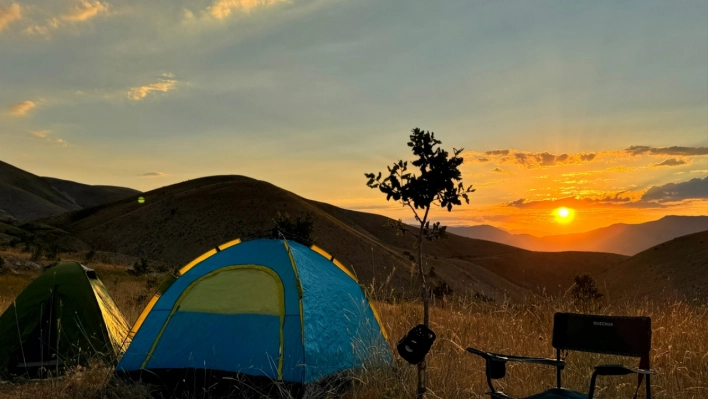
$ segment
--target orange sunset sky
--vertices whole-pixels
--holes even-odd
[[[576,2],[541,0],[532,2],[347,0],[198,0],[194,1],[0,0],[0,160],[35,174],[94,184],[125,186],[144,191],[207,175],[240,174],[267,181],[310,199],[412,221],[410,213],[366,187],[364,173],[382,171],[395,160],[411,158],[406,142],[413,127],[434,131],[445,149],[464,148],[463,180],[477,189],[468,205],[432,217],[450,225],[489,224],[516,232],[547,234],[584,231],[617,223],[640,223],[671,215],[708,215],[708,1],[671,1]],[[563,206],[570,211],[565,218],[553,212]]]

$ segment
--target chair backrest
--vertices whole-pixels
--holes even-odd
[[[553,339],[552,344],[555,349],[570,350],[645,358],[647,359],[651,348],[651,319],[647,317],[609,316],[592,315],[568,313],[555,313],[554,320]]]

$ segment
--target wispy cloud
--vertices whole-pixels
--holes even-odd
[[[650,167],[674,166],[687,165],[689,163],[682,159],[673,158],[670,158],[663,161],[659,163],[651,164]]]
[[[632,197],[628,195],[623,195],[627,191],[621,191],[616,193],[607,193],[601,196],[593,197],[580,198],[572,196],[571,197],[547,199],[543,200],[530,200],[525,198],[521,198],[517,200],[506,203],[508,207],[547,209],[552,209],[561,206],[578,207],[584,207],[595,204],[624,204],[632,202]]]
[[[53,31],[67,25],[85,22],[98,16],[103,15],[108,15],[110,12],[110,4],[106,2],[86,0],[75,1],[75,5],[69,10],[63,13],[59,13],[49,14],[49,10],[41,10],[36,7],[32,8],[36,11],[44,12],[49,15],[43,24],[34,20],[30,19],[23,31],[27,36],[40,36],[49,39]]]
[[[511,149],[499,149],[481,152],[469,151],[464,154],[465,159],[472,163],[481,163],[494,162],[498,164],[513,164],[525,167],[530,169],[547,167],[588,163],[597,159],[600,153],[590,152],[592,153],[560,154],[555,154],[548,152],[530,152]]]
[[[29,134],[34,137],[39,138],[46,138],[52,133],[48,130],[43,130],[39,131],[30,131]]]
[[[663,147],[639,146],[630,146],[625,151],[632,155],[636,155],[647,154],[654,155],[691,156],[708,155],[708,147],[685,147],[681,146]]]
[[[527,168],[552,167],[552,166],[578,164],[590,162],[596,157],[596,153],[560,154],[558,155],[547,152],[526,152],[516,151],[500,159],[500,163],[505,163],[521,165]]]
[[[144,177],[158,177],[165,176],[165,173],[161,172],[147,172],[149,173],[144,173],[139,175],[139,176]]]
[[[22,101],[14,104],[9,107],[9,111],[11,115],[18,116],[23,116],[27,114],[30,110],[37,105],[32,101],[26,100],[28,101]]]
[[[6,7],[0,7],[0,32],[4,30],[9,24],[22,18],[22,10],[20,4],[14,3]]]
[[[39,139],[59,145],[63,147],[67,147],[68,143],[64,139],[58,138],[52,138],[52,132],[48,130],[40,130],[38,131],[29,131],[28,134],[32,137]]]
[[[512,173],[512,172],[508,170],[504,170],[500,168],[496,167],[498,168],[493,169],[492,172],[501,173],[506,173],[504,174]]]
[[[82,0],[72,11],[62,14],[59,18],[64,21],[73,22],[80,22],[88,20],[97,16],[100,14],[106,14],[109,8],[109,4],[98,1],[92,1]]]
[[[573,207],[582,209],[593,206],[608,206],[638,208],[659,208],[678,205],[681,201],[692,200],[708,200],[708,176],[702,179],[695,178],[685,182],[670,183],[659,186],[653,186],[644,192],[640,191],[631,192],[626,190],[610,193],[596,193],[599,195],[579,196],[572,196],[561,198],[553,198],[538,200],[523,198],[505,203],[507,207],[535,209],[552,209],[562,206]]]
[[[280,3],[288,2],[286,0],[215,0],[211,6],[207,10],[212,16],[218,19],[223,19],[229,17],[235,9],[247,13],[256,8],[270,6]]]
[[[48,26],[36,25],[32,24],[34,25],[28,25],[23,31],[26,35],[33,36],[42,36],[46,38],[50,38],[49,37],[50,30]]]
[[[160,78],[158,82],[136,87],[131,88],[128,92],[128,97],[132,100],[138,101],[143,99],[151,92],[167,92],[171,90],[175,89],[177,81],[173,79],[174,75],[167,73],[163,75],[163,79]]]

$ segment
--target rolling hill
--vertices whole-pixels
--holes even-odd
[[[596,277],[601,286],[606,285],[609,293],[616,299],[627,299],[633,297],[645,297],[673,299],[677,297],[702,303],[708,303],[708,231],[701,232],[679,237],[653,247],[642,252],[611,267]]]
[[[666,216],[658,220],[639,224],[628,224],[620,223],[582,233],[538,237],[526,234],[511,234],[501,229],[489,225],[449,227],[448,231],[471,238],[484,239],[535,251],[589,251],[614,253],[632,256],[646,249],[677,237],[702,231],[708,230],[708,216]]]
[[[59,179],[40,177],[0,161],[0,221],[6,221],[15,220],[23,222],[106,203],[121,199],[139,192],[128,188],[107,186],[92,186]]]
[[[100,250],[159,260],[174,266],[182,265],[215,246],[238,237],[245,239],[256,237],[273,225],[272,219],[278,211],[294,215],[309,212],[314,217],[317,243],[339,259],[357,275],[362,283],[376,282],[379,287],[388,279],[390,283],[385,289],[415,290],[418,286],[412,276],[410,254],[413,250],[411,236],[397,236],[392,229],[385,227],[387,217],[347,210],[323,203],[306,199],[268,183],[241,176],[212,176],[180,183],[144,193],[145,203],[139,204],[135,196],[111,203],[47,218],[39,221],[69,232],[85,242],[91,242]],[[466,238],[451,234],[449,238],[431,244],[426,242],[426,266],[435,268],[432,284],[446,283],[457,292],[478,292],[494,298],[506,297],[519,298],[544,286],[550,291],[557,292],[572,285],[572,277],[581,269],[586,272],[597,273],[625,259],[622,255],[583,252],[540,254],[493,242]]]

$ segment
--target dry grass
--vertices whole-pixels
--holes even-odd
[[[462,350],[470,346],[489,351],[528,356],[555,357],[555,351],[551,346],[553,314],[559,311],[579,311],[570,300],[546,298],[531,300],[519,305],[474,302],[462,299],[447,303],[445,308],[433,308],[431,319],[432,327],[438,337],[428,358],[430,398],[482,398],[487,389],[483,360]],[[652,378],[653,397],[695,399],[708,398],[708,307],[690,307],[681,302],[659,304],[641,301],[593,309],[592,313],[616,315],[646,315],[652,318],[653,331],[652,368],[662,373]],[[413,398],[416,377],[415,368],[406,364],[398,358],[399,373],[380,373],[361,376],[363,384],[358,384],[351,398]],[[555,369],[547,366],[524,365],[508,363],[507,377],[496,384],[510,394],[523,396],[544,390],[555,385]],[[570,352],[563,375],[563,386],[587,392],[592,369],[596,364],[619,363],[636,368],[638,359]],[[379,303],[378,308],[391,337],[391,345],[421,318],[421,306],[409,303]],[[631,398],[636,387],[636,376],[600,377],[596,395],[602,398]]]
[[[554,357],[551,339],[553,314],[558,311],[581,311],[568,298],[534,298],[520,304],[485,302],[460,298],[436,304],[431,313],[432,328],[439,336],[428,358],[430,398],[482,398],[487,390],[482,359],[465,352],[463,348],[470,346],[485,350],[520,355]],[[634,301],[620,304],[593,306],[592,313],[619,315],[644,315],[652,317],[653,331],[652,368],[661,373],[652,379],[654,398],[667,398],[700,399],[708,396],[708,306],[690,306],[683,302],[665,302]],[[149,387],[122,383],[111,379],[112,371],[102,366],[86,370],[74,370],[61,379],[24,383],[0,383],[0,398],[144,398],[149,396]],[[349,399],[410,398],[415,396],[415,367],[406,364],[396,355],[397,369],[388,371],[370,370],[358,373],[353,387],[342,396]],[[134,277],[125,273],[125,266],[91,264],[131,323],[136,319],[159,281],[148,276]],[[509,364],[507,377],[497,383],[511,394],[526,395],[546,389],[555,383],[555,370],[549,367]],[[415,303],[390,301],[376,303],[390,338],[390,344],[393,349],[397,340],[421,319],[421,306]],[[586,392],[593,365],[621,362],[635,367],[637,360],[571,352],[567,359],[568,365],[563,374],[563,386]],[[604,398],[631,398],[636,384],[636,376],[600,378],[597,396]],[[18,293],[38,272],[0,275],[0,312],[4,311]],[[325,390],[310,397],[329,397]],[[210,395],[195,395],[199,398]]]

